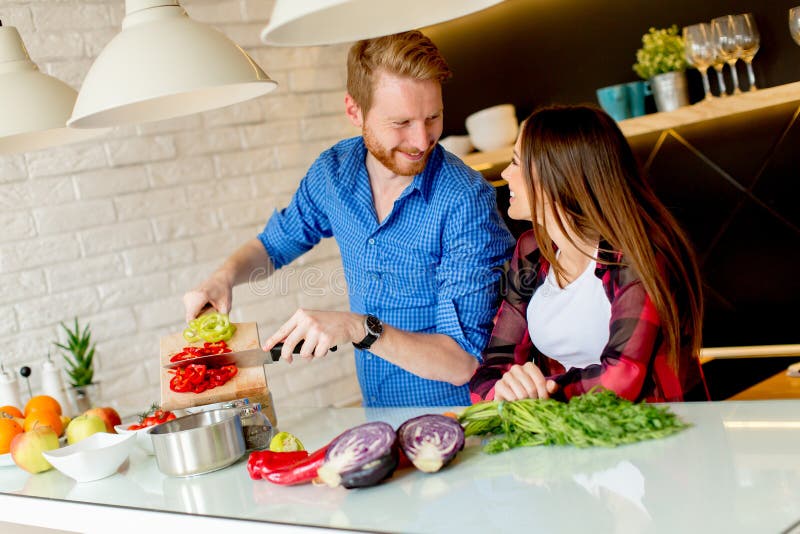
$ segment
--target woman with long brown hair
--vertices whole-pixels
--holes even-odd
[[[484,361],[469,383],[473,402],[486,399],[509,400],[552,397],[567,399],[599,386],[634,401],[708,400],[708,394],[698,357],[701,342],[702,298],[699,272],[692,248],[677,223],[643,179],[629,145],[613,119],[600,110],[585,106],[558,106],[535,111],[523,124],[511,163],[502,174],[510,189],[509,217],[533,222],[533,229],[521,235],[506,275],[502,301],[490,342],[484,352]]]

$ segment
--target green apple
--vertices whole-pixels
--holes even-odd
[[[29,431],[16,435],[10,445],[10,450],[12,458],[17,465],[23,469],[31,473],[39,473],[48,470],[52,468],[51,464],[43,457],[42,452],[59,448],[58,436],[51,427],[37,425]]]
[[[71,420],[67,428],[66,433],[67,441],[70,446],[88,437],[93,434],[100,432],[106,432],[106,426],[104,420],[98,416],[84,414]]]

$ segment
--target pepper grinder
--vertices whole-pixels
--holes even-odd
[[[19,373],[23,378],[25,378],[28,391],[29,399],[33,397],[29,378],[32,372],[31,368],[28,366],[24,366],[20,368]]]
[[[7,371],[0,362],[0,405],[8,405],[20,408],[22,407],[17,378],[13,373]]]

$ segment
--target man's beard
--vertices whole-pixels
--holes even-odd
[[[398,163],[394,156],[398,149],[388,149],[379,143],[370,130],[364,125],[362,128],[362,134],[367,150],[385,167],[397,175],[404,176],[415,176],[423,171],[426,165],[434,145],[427,150],[425,155],[418,161],[402,161]]]

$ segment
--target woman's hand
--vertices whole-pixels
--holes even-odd
[[[495,394],[493,399],[508,401],[518,400],[526,398],[547,398],[558,390],[558,386],[556,382],[547,379],[536,365],[531,362],[527,362],[523,365],[513,365],[494,386]]]

